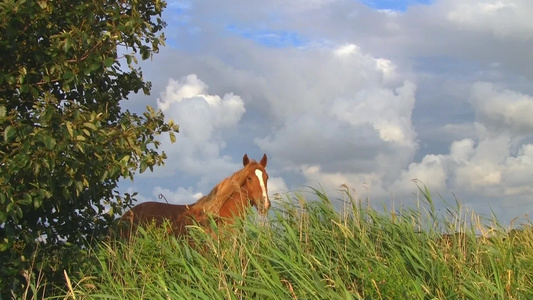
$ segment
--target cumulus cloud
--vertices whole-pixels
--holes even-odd
[[[470,101],[476,115],[473,138],[466,138],[452,142],[448,152],[443,154],[427,154],[418,162],[413,162],[403,171],[397,181],[391,187],[389,191],[404,194],[411,190],[413,185],[410,181],[414,179],[418,179],[429,187],[431,191],[442,193],[452,191],[459,195],[471,197],[466,200],[472,203],[486,203],[470,206],[479,210],[483,210],[490,205],[501,208],[506,206],[515,207],[511,202],[507,203],[505,199],[512,199],[524,204],[531,200],[530,196],[533,189],[531,185],[533,158],[533,144],[529,143],[531,136],[531,114],[528,113],[533,102],[531,96],[506,89],[496,88],[493,84],[485,82],[472,83]],[[514,209],[516,214],[521,212]]]
[[[417,148],[416,133],[412,124],[412,113],[415,103],[416,84],[407,80],[401,81],[395,73],[395,64],[389,60],[374,57],[364,52],[355,44],[345,44],[328,50],[304,49],[299,57],[309,57],[308,64],[316,56],[320,56],[320,69],[326,71],[313,74],[319,84],[311,87],[312,93],[309,97],[301,96],[295,99],[285,95],[269,100],[273,111],[280,111],[281,124],[264,137],[256,139],[257,145],[262,149],[283,161],[286,168],[300,172],[306,184],[313,186],[319,182],[326,190],[337,190],[340,185],[360,186],[362,182],[372,187],[375,194],[385,191],[384,185],[388,183],[408,165]],[[291,115],[286,115],[286,105],[290,105]],[[300,65],[288,65],[297,72]],[[298,90],[305,94],[309,93],[298,86]]]
[[[528,95],[505,89],[499,89],[489,82],[477,82],[472,86],[470,99],[473,105],[480,122],[494,131],[505,130],[511,130],[514,134],[525,135],[533,133],[533,97]]]
[[[516,156],[511,156],[506,159],[505,163],[505,167],[502,171],[502,175],[504,187],[504,195],[533,195],[533,187],[531,183],[531,178],[533,178],[533,144],[526,144],[522,145]]]
[[[204,188],[216,184],[216,180],[222,179],[220,174],[229,174],[241,167],[229,157],[219,154],[226,146],[223,136],[224,131],[234,128],[239,122],[245,112],[244,103],[240,96],[228,93],[222,96],[207,94],[208,86],[193,73],[178,80],[170,79],[166,88],[157,101],[158,107],[164,112],[167,119],[175,120],[181,126],[177,144],[171,144],[164,139],[162,148],[172,159],[166,162],[165,173],[159,173],[159,176],[167,175],[177,171],[189,175],[201,176],[199,185]]]
[[[416,86],[410,82],[405,82],[402,86],[393,90],[384,88],[364,89],[360,91],[351,99],[340,99],[333,101],[331,108],[331,113],[339,119],[347,122],[354,126],[361,124],[371,124],[378,131],[381,138],[385,141],[392,142],[402,145],[414,147],[414,140],[416,135],[412,126],[411,119],[411,112],[414,107]]]
[[[447,168],[448,158],[443,155],[435,155],[431,154],[425,156],[420,163],[412,162],[406,169],[402,171],[399,179],[386,189],[397,195],[405,196],[412,192],[414,186],[413,182],[421,182],[429,188],[433,192],[442,192],[446,190],[448,177]]]
[[[455,180],[454,185],[458,188],[466,189],[467,191],[491,197],[503,197],[525,192],[531,190],[529,178],[533,174],[529,168],[532,164],[533,158],[531,151],[533,144],[525,144],[521,145],[519,150],[514,154],[511,139],[505,135],[495,137],[482,138],[477,145],[466,150],[470,153],[470,159],[465,160],[462,165],[453,170]]]
[[[533,21],[531,20],[529,12],[533,10],[533,2],[526,0],[509,0],[503,1],[499,0],[477,1],[448,0],[443,2],[451,6],[447,14],[447,19],[451,22],[461,26],[466,30],[488,31],[498,36],[522,39],[533,39]]]
[[[243,100],[238,96],[231,93],[225,94],[222,98],[217,95],[206,95],[207,85],[197,77],[194,73],[181,79],[181,81],[170,79],[165,91],[161,94],[161,98],[157,100],[158,106],[166,115],[169,118],[175,118],[180,120],[180,126],[185,136],[196,139],[200,142],[205,142],[212,138],[215,130],[231,127],[235,126],[241,118],[245,111]]]
[[[418,179],[439,191],[448,190],[463,192],[469,195],[482,195],[487,201],[520,195],[528,195],[532,191],[530,179],[533,174],[530,167],[533,166],[533,145],[529,142],[532,135],[531,119],[533,100],[531,96],[506,89],[496,88],[492,83],[478,82],[472,85],[471,90],[470,101],[476,114],[475,125],[475,137],[452,142],[448,153],[439,155],[429,154],[425,155],[421,161],[411,163],[407,169],[403,171],[401,177],[392,187],[398,190],[405,190],[410,179]]]
[[[463,165],[471,159],[474,154],[475,143],[471,138],[466,138],[461,140],[453,142],[450,148],[450,157],[455,163],[459,165]]]

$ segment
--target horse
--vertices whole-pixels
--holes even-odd
[[[120,235],[124,238],[128,238],[131,232],[135,230],[137,226],[152,223],[161,228],[167,221],[170,226],[167,230],[177,236],[185,234],[187,225],[199,224],[206,227],[209,217],[213,217],[218,223],[231,224],[238,218],[242,217],[250,205],[255,207],[260,215],[266,215],[271,204],[268,195],[267,189],[268,175],[265,169],[267,165],[267,157],[265,153],[259,163],[252,159],[251,161],[245,153],[243,157],[243,168],[232,175],[224,179],[211,190],[209,194],[201,198],[195,203],[187,205],[181,205],[156,202],[146,202],[138,204],[126,212],[120,219]],[[124,224],[129,225],[126,229]]]

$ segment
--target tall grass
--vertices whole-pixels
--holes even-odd
[[[383,212],[364,205],[346,192],[342,210],[337,210],[328,197],[318,190],[313,190],[319,201],[308,202],[301,195],[282,199],[266,221],[252,217],[241,221],[231,228],[190,228],[191,237],[177,239],[156,228],[143,229],[129,242],[116,241],[102,244],[95,252],[95,265],[79,272],[78,280],[73,280],[68,297],[78,299],[360,299],[533,299],[533,231],[526,227],[510,234],[496,224],[485,225],[477,216],[469,214],[458,205],[439,215],[435,210],[431,196],[427,190],[421,190],[424,201],[417,209]]]

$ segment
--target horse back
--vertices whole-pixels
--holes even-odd
[[[135,206],[128,211],[120,218],[121,228],[121,235],[124,237],[128,237],[131,232],[136,229],[137,226],[147,225],[153,223],[159,227],[163,225],[165,221],[169,221],[172,230],[177,234],[180,229],[185,225],[187,217],[186,216],[189,210],[190,206],[186,205],[179,205],[156,202],[144,202]]]

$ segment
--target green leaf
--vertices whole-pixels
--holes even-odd
[[[68,71],[64,73],[62,77],[63,80],[67,81],[71,80],[74,76],[74,73],[70,71]]]
[[[10,74],[6,74],[8,75],[4,75],[5,80],[6,80],[9,85],[14,85],[16,81],[16,78],[12,75]]]
[[[65,53],[68,52],[71,47],[72,41],[70,37],[67,37],[65,40],[64,47],[64,51]]]
[[[146,169],[148,166],[146,161],[144,159],[142,162],[141,160],[140,167],[140,173],[143,173]]]
[[[3,224],[7,219],[7,213],[1,210],[0,211],[0,224]]]
[[[97,129],[97,128],[94,124],[89,122],[85,122],[84,125],[85,127],[90,129],[94,131],[98,130]]]
[[[78,143],[77,145],[76,143],[76,147],[81,153],[85,154],[85,151],[83,147]],[[83,139],[83,136],[82,137]]]
[[[79,141],[86,141],[86,138],[84,136],[80,135],[78,135],[77,137],[76,135],[76,140]]]
[[[82,192],[84,189],[83,183],[79,181],[75,181],[74,186],[75,184],[76,191],[78,194]]]
[[[66,125],[65,123],[68,132],[71,138],[75,135],[73,133],[72,124],[70,122],[66,122]]]
[[[56,143],[55,139],[49,136],[45,136],[44,138],[44,142],[45,146],[48,150],[52,150],[55,147]]]
[[[107,57],[104,61],[104,66],[107,68],[111,67],[115,61],[115,59],[111,57]]]
[[[23,84],[20,88],[20,92],[22,93],[26,93],[30,90],[30,86],[27,84]]]
[[[84,74],[86,75],[90,75],[93,72],[99,69],[101,64],[98,62],[91,64],[90,67],[89,67],[84,70]]]
[[[129,155],[125,155],[120,161],[120,163],[119,161],[120,165],[125,166],[127,165],[130,159],[130,156]]]
[[[23,199],[21,203],[25,205],[28,205],[32,203],[32,197],[29,193],[25,193],[27,194],[24,194]]]
[[[48,7],[47,2],[48,1],[43,0],[39,0],[37,1],[39,5],[43,10],[47,8]]]
[[[35,210],[36,208],[37,210],[40,206],[41,208],[42,203],[42,199],[40,198],[35,198],[33,202]]]
[[[176,137],[174,133],[173,132],[169,132],[169,134],[171,142],[172,143],[176,142]]]
[[[100,179],[100,181],[104,181],[108,179],[108,172],[106,169],[101,176]]]
[[[0,118],[4,118],[6,115],[6,109],[4,105],[0,105]]]
[[[7,142],[14,136],[16,132],[14,128],[10,125],[6,127],[4,131],[4,140]]]
[[[8,242],[6,241],[4,242],[0,242],[0,252],[3,252],[7,250],[10,246]]]
[[[37,163],[35,163],[33,167],[34,173],[34,175],[38,175],[40,170],[41,165]]]
[[[63,197],[67,199],[71,199],[71,195],[70,191],[66,188],[65,187],[62,191],[62,193]]]

